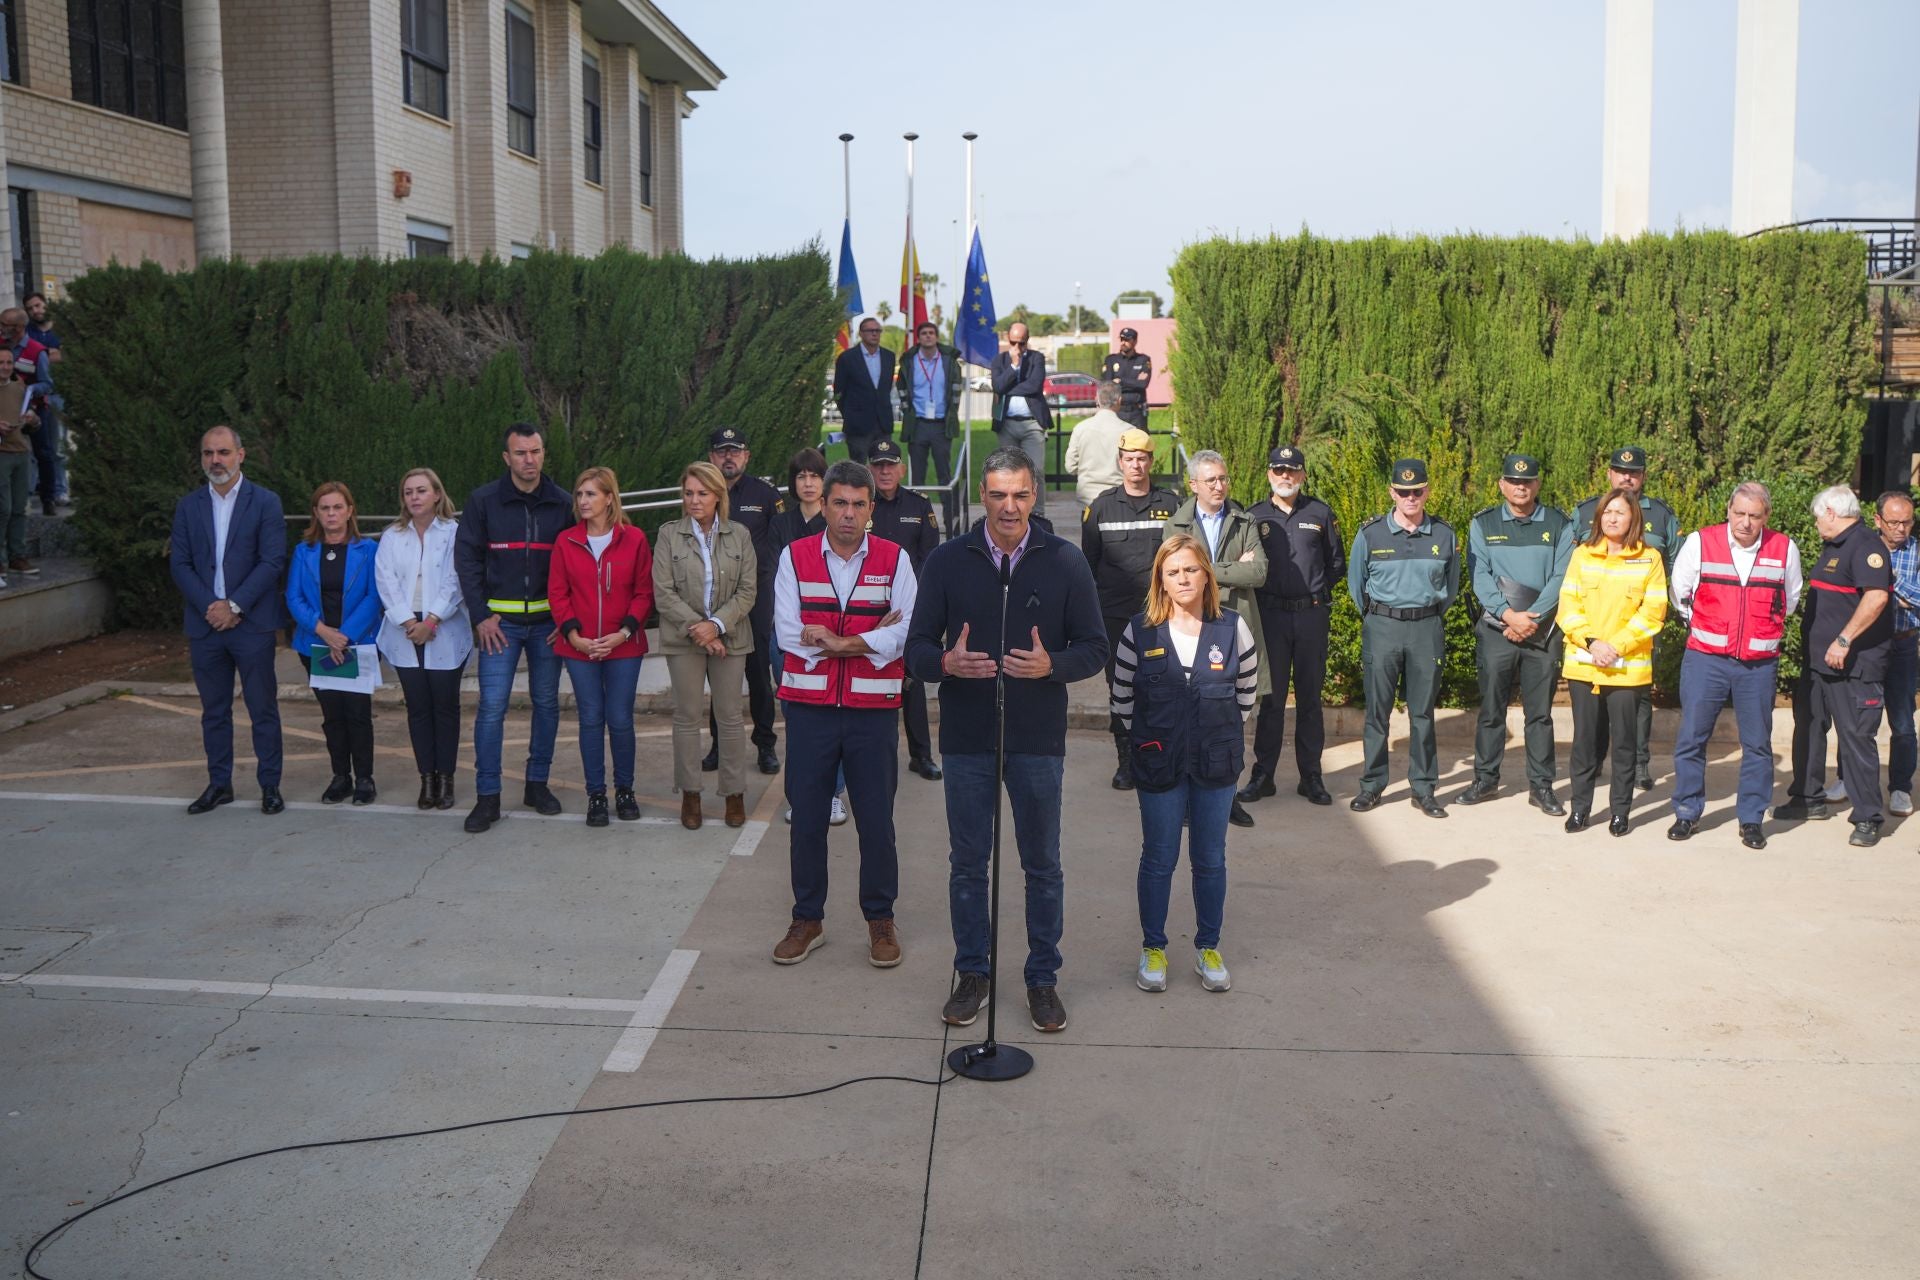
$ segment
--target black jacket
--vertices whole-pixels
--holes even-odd
[[[534,493],[522,493],[504,473],[502,477],[471,492],[462,511],[454,548],[455,565],[467,611],[474,626],[495,615],[489,600],[540,602],[541,609],[504,614],[510,621],[550,621],[546,603],[549,560],[557,534],[574,522],[571,497],[544,474]]]
[[[1091,571],[1077,547],[1035,525],[1031,528],[1027,549],[1013,569],[1006,597],[1006,648],[1030,649],[1035,626],[1052,660],[1052,673],[1042,680],[1008,678],[1005,737],[1010,752],[1064,756],[1068,684],[1103,673],[1109,649]],[[910,676],[926,682],[939,682],[941,751],[950,754],[989,753],[995,750],[995,680],[948,678],[941,669],[942,656],[967,624],[969,649],[1001,658],[1001,588],[982,526],[935,548],[922,569],[905,654]]]
[[[833,393],[842,415],[844,431],[848,436],[875,437],[891,435],[894,420],[893,411],[895,360],[894,354],[883,347],[879,350],[880,382],[876,388],[868,374],[862,345],[857,343],[835,359]]]
[[[870,527],[871,533],[902,545],[916,574],[921,571],[930,553],[940,542],[938,519],[931,503],[924,495],[903,487],[896,490],[892,500],[882,498],[875,490]]]
[[[1100,494],[1083,511],[1081,545],[1094,574],[1104,619],[1126,620],[1143,608],[1153,563],[1162,542],[1165,522],[1182,506],[1182,497],[1168,489],[1153,485],[1145,496],[1135,498],[1126,493],[1124,486],[1116,486]]]
[[[1007,397],[1016,395],[1024,397],[1031,415],[1043,431],[1050,431],[1052,426],[1051,411],[1045,400],[1046,360],[1039,352],[1028,349],[1017,366],[1012,362],[1010,351],[1003,351],[996,355],[991,371],[991,383],[994,395],[991,420],[997,430],[1005,416]]]

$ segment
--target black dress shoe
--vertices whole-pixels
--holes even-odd
[[[278,787],[268,786],[262,788],[262,793],[260,806],[262,814],[275,815],[282,813],[286,806],[283,798]]]
[[[373,803],[377,794],[377,790],[374,780],[369,777],[356,780],[353,787],[351,803],[355,806],[362,806]]]
[[[1245,828],[1252,828],[1255,824],[1254,820],[1241,805],[1237,798],[1231,802],[1229,821],[1232,825]]]
[[[336,804],[347,800],[353,794],[353,784],[349,775],[335,774],[320,798],[322,804]]]
[[[604,791],[589,792],[586,817],[586,826],[601,828],[608,826],[610,821],[608,802]]]
[[[439,810],[448,810],[454,807],[455,799],[454,775],[450,773],[438,774],[438,785],[435,808]]]
[[[1271,776],[1256,773],[1249,776],[1248,783],[1237,792],[1236,800],[1243,803],[1251,803],[1276,794],[1277,790]]]
[[[197,799],[189,804],[187,811],[192,816],[206,813],[218,806],[232,803],[236,799],[231,785],[216,785],[210,784]]]
[[[701,769],[705,772],[716,772],[719,767],[719,760],[718,745],[716,741],[701,761]]]
[[[943,771],[937,762],[927,756],[910,761],[910,770],[928,781],[939,781],[943,776]]]
[[[773,747],[769,746],[764,746],[757,749],[757,766],[760,772],[767,775],[779,774],[781,766],[778,757]],[[717,754],[714,762],[717,770]]]
[[[1848,841],[1849,845],[1857,847],[1872,847],[1880,841],[1879,824],[1874,822],[1855,822]]]
[[[526,806],[545,816],[554,816],[562,812],[562,805],[546,783],[529,781],[525,786],[523,801]]]
[[[1467,805],[1475,805],[1494,798],[1498,791],[1497,781],[1481,779],[1477,779],[1467,790],[1457,797],[1456,803]]]
[[[1678,842],[1688,840],[1696,833],[1699,824],[1696,820],[1676,819],[1669,828],[1666,836],[1669,840]]]
[[[1303,777],[1296,787],[1296,793],[1308,799],[1310,803],[1323,806],[1331,805],[1333,798],[1326,788],[1320,776],[1316,774]]]
[[[1793,799],[1786,804],[1778,806],[1774,809],[1775,820],[1786,821],[1823,821],[1832,816],[1824,800],[1815,800]]]
[[[1362,790],[1351,800],[1349,806],[1351,810],[1358,812],[1365,812],[1374,809],[1381,802],[1381,792],[1377,791]]]
[[[1435,818],[1444,818],[1448,816],[1446,808],[1435,796],[1431,795],[1423,797],[1417,795],[1411,798],[1412,806],[1427,816]]]
[[[1739,825],[1739,832],[1742,843],[1748,848],[1758,850],[1766,848],[1767,840],[1759,823],[1744,823]]]
[[[420,774],[420,791],[416,802],[418,810],[431,810],[437,800],[438,784],[438,773],[429,772]]]
[[[500,819],[500,796],[496,793],[488,795],[480,795],[464,822],[464,828],[467,833],[474,834],[484,833]]]
[[[615,816],[622,821],[636,821],[641,817],[641,813],[634,790],[630,787],[616,788],[615,799]]]
[[[1529,803],[1549,816],[1563,816],[1566,811],[1565,806],[1558,799],[1550,786],[1532,787],[1529,794]]]
[[[1629,817],[1624,816],[1615,816],[1610,819],[1608,828],[1611,836],[1620,837],[1628,834],[1630,827]]]
[[[1646,765],[1641,765],[1636,768],[1635,781],[1636,789],[1640,791],[1650,791],[1654,785],[1650,767]]]
[[[1587,829],[1589,822],[1589,815],[1588,811],[1576,808],[1570,814],[1564,824],[1564,831],[1574,833]]]

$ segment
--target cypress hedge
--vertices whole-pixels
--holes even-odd
[[[1774,523],[1794,535],[1809,560],[1819,545],[1806,504],[1819,488],[1854,476],[1873,360],[1863,241],[1849,234],[1780,232],[1748,241],[1723,233],[1691,233],[1595,243],[1465,236],[1430,238],[1212,240],[1188,246],[1171,270],[1182,326],[1170,364],[1188,448],[1215,447],[1229,460],[1235,496],[1248,503],[1265,495],[1264,456],[1277,442],[1297,443],[1309,453],[1309,490],[1331,504],[1349,541],[1362,521],[1387,509],[1386,470],[1395,457],[1427,459],[1434,511],[1466,537],[1471,514],[1494,501],[1504,453],[1534,453],[1545,469],[1543,499],[1569,509],[1605,487],[1605,458],[1614,447],[1637,442],[1650,452],[1647,492],[1670,503],[1687,531],[1721,519],[1733,483],[1756,478],[1774,490]],[[1343,593],[1334,611],[1328,699],[1359,700],[1359,624]],[[1442,699],[1449,705],[1475,704],[1472,621],[1465,603],[1450,613]],[[1673,622],[1661,648],[1655,686],[1669,693],[1676,683],[1682,630]],[[1798,673],[1792,659],[1782,661],[1782,683]]]
[[[822,360],[842,319],[823,252],[813,244],[788,256],[705,262],[612,249],[593,259],[541,253],[516,262],[323,258],[244,263],[217,260],[185,273],[112,266],[78,278],[58,318],[68,354],[60,379],[81,446],[73,460],[75,490],[87,496],[75,514],[87,546],[115,591],[121,623],[167,626],[180,608],[163,562],[174,502],[198,482],[197,438],[209,424],[229,422],[243,435],[248,477],[280,493],[289,513],[303,512],[312,489],[326,479],[346,482],[363,513],[397,513],[399,478],[415,465],[435,468],[458,506],[473,487],[501,474],[501,433],[508,422],[530,419],[546,429],[550,475],[567,487],[581,466],[609,465],[628,490],[672,485],[685,461],[706,453],[706,433],[720,423],[742,428],[761,468],[781,471],[791,451],[819,435]]]

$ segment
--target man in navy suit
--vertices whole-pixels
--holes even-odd
[[[895,368],[894,354],[880,346],[881,326],[878,320],[867,316],[858,325],[859,344],[837,357],[834,370],[833,393],[842,415],[843,427],[850,459],[865,464],[873,442],[891,436],[893,424],[892,398]]]
[[[208,430],[201,439],[201,466],[209,484],[182,497],[175,508],[169,552],[171,576],[184,597],[184,630],[189,639],[192,671],[202,703],[203,741],[209,768],[209,785],[187,810],[198,815],[233,801],[233,677],[237,670],[250,719],[262,813],[277,814],[285,809],[281,795],[282,741],[274,663],[277,633],[286,620],[281,585],[287,562],[286,530],[279,496],[241,478],[245,452],[235,430],[223,425]]]

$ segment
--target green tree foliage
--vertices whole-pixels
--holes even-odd
[[[1091,309],[1074,303],[1069,308],[1064,324],[1066,330],[1073,330],[1077,326],[1081,332],[1092,333],[1106,333],[1108,329],[1107,321]]]
[[[1853,475],[1862,420],[1861,398],[1874,370],[1862,242],[1844,233],[1778,233],[1751,240],[1706,232],[1597,243],[1464,236],[1339,242],[1312,237],[1193,244],[1171,272],[1182,320],[1171,368],[1188,448],[1216,447],[1228,458],[1237,497],[1250,502],[1265,493],[1264,456],[1279,441],[1308,450],[1310,489],[1332,505],[1347,535],[1386,506],[1385,468],[1397,456],[1424,456],[1433,482],[1432,509],[1464,534],[1471,513],[1496,500],[1501,457],[1512,450],[1537,454],[1545,464],[1545,500],[1569,509],[1604,487],[1606,453],[1629,442],[1649,449],[1648,492],[1669,502],[1688,531],[1721,519],[1732,483],[1758,478],[1775,490],[1775,523],[1793,534],[1810,557],[1817,544],[1805,506],[1818,487]],[[1358,620],[1345,602],[1336,606],[1328,696],[1358,698]],[[1472,625],[1464,606],[1451,614],[1444,697],[1457,706],[1474,701]],[[1658,685],[1673,688],[1679,653],[1677,622],[1662,647]]]
[[[784,257],[702,263],[613,249],[592,260],[544,253],[518,263],[320,258],[246,264],[218,261],[171,276],[153,265],[99,269],[77,280],[59,318],[71,358],[61,368],[70,417],[86,446],[74,456],[75,484],[90,496],[75,520],[117,595],[122,621],[166,626],[179,612],[163,559],[175,500],[197,482],[197,437],[209,425],[226,421],[243,434],[249,477],[279,493],[290,513],[305,512],[308,494],[323,480],[345,481],[363,513],[396,513],[400,475],[414,466],[434,467],[459,505],[474,486],[501,474],[500,435],[508,422],[531,419],[547,429],[549,473],[566,486],[584,464],[611,465],[627,490],[670,485],[716,423],[739,426],[768,466],[817,434],[823,382],[819,363],[842,319],[818,245]]]
[[[1098,377],[1101,372],[1108,350],[1107,343],[1079,343],[1056,348],[1054,365],[1057,371],[1083,373]]]
[[[1117,317],[1122,304],[1144,302],[1151,303],[1151,317],[1160,319],[1165,311],[1164,299],[1156,292],[1149,290],[1130,290],[1117,295],[1110,305],[1110,312]]]

